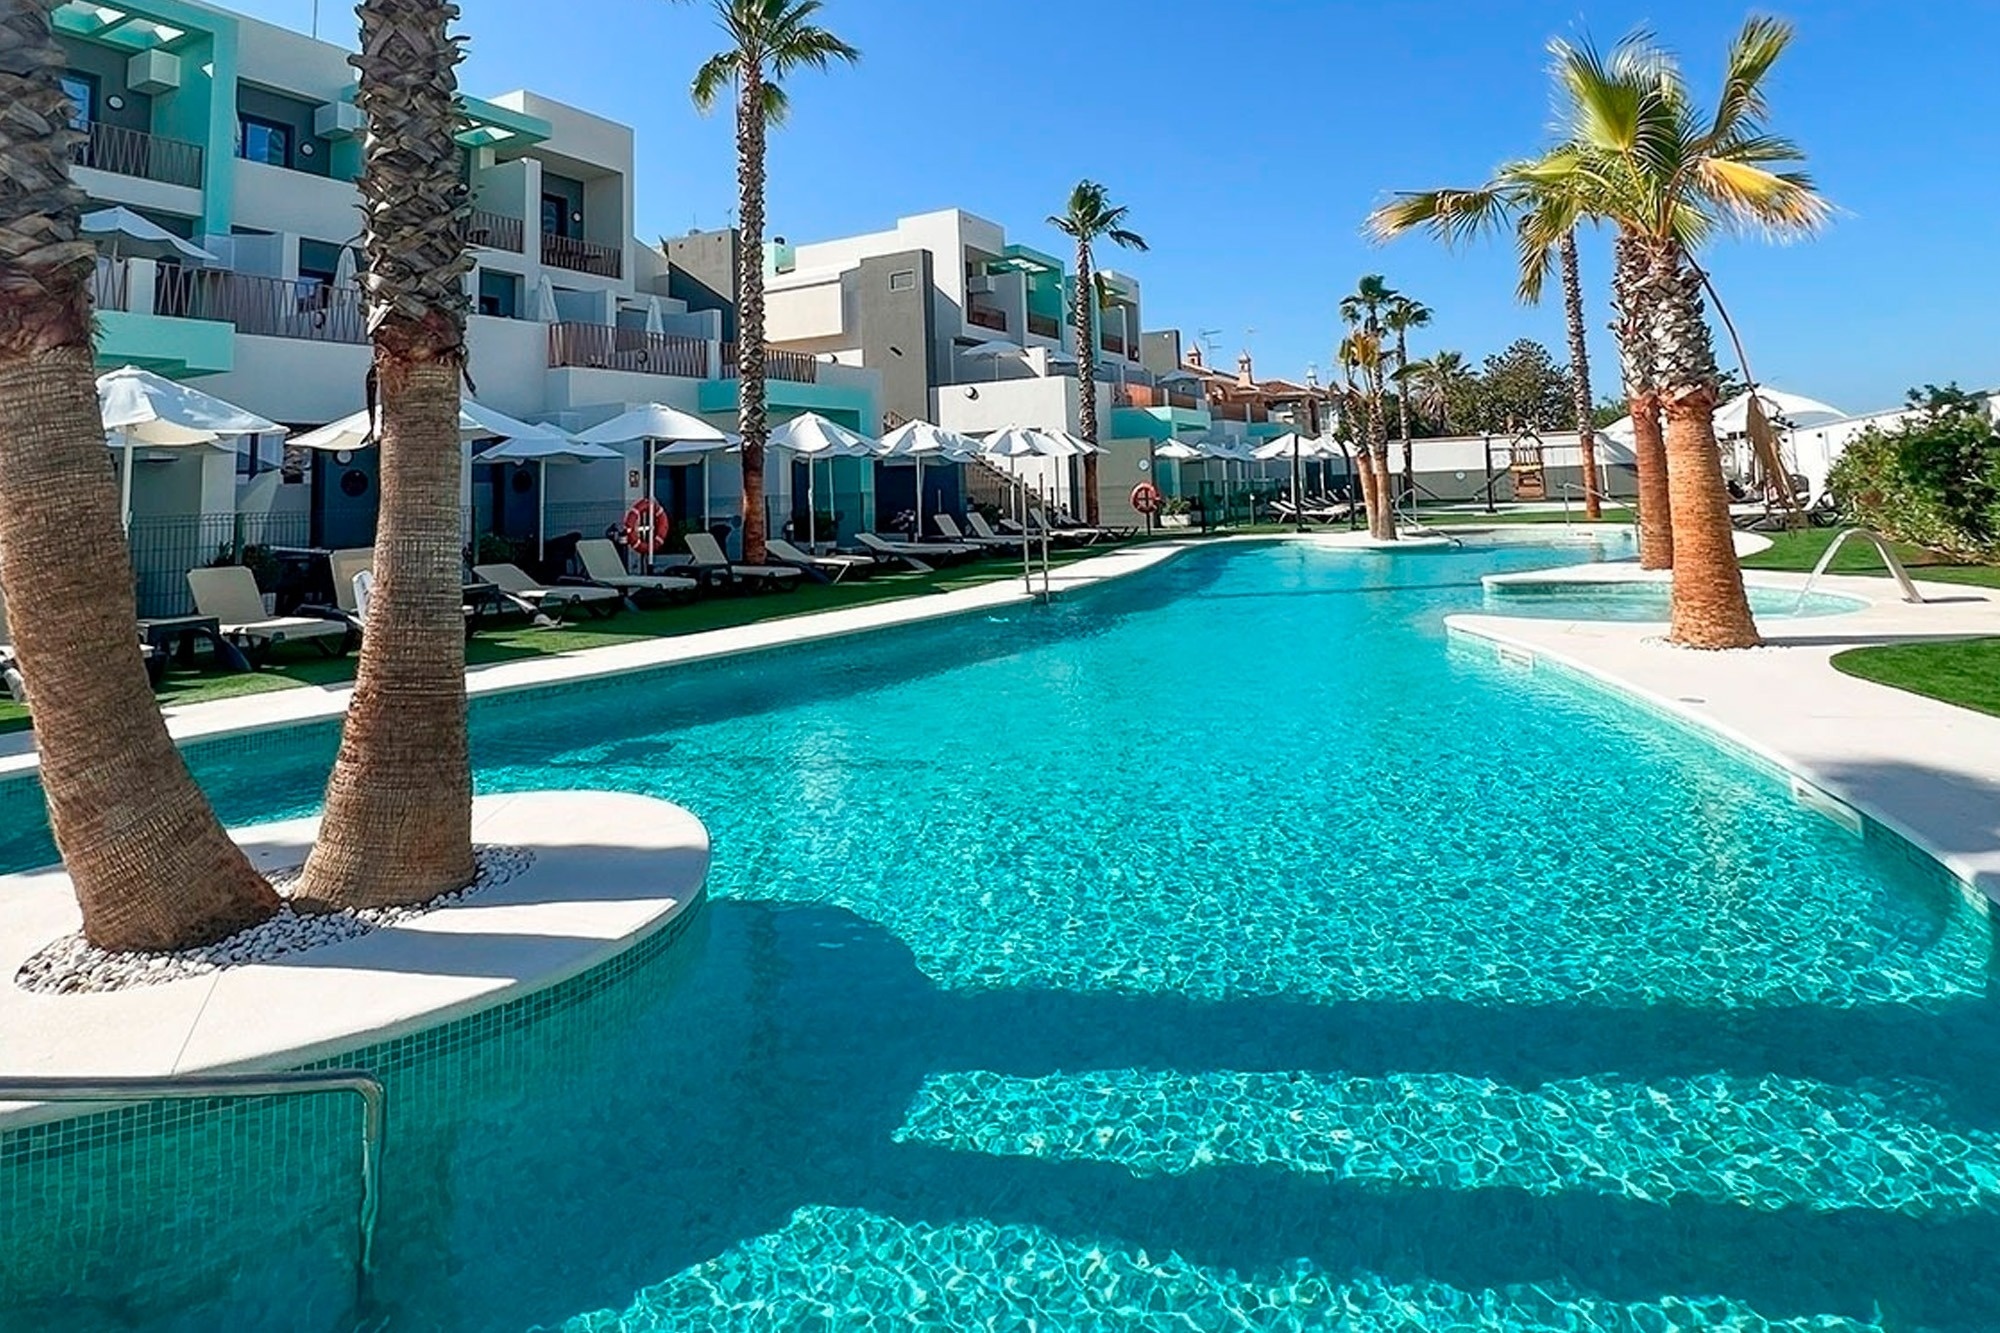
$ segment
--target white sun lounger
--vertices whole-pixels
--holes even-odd
[[[199,615],[217,620],[221,635],[253,656],[266,655],[277,645],[288,642],[312,642],[330,657],[346,653],[352,628],[344,619],[303,616],[273,616],[266,612],[253,573],[242,565],[193,569],[185,576]]]
[[[858,573],[873,569],[879,561],[871,557],[837,554],[823,556],[813,555],[780,538],[767,539],[767,550],[771,557],[785,564],[790,565],[830,583],[838,583],[850,573]]]
[[[933,567],[926,562],[926,557],[945,560],[965,557],[975,553],[975,548],[961,544],[890,542],[871,532],[857,532],[856,538],[866,549],[887,560],[899,561],[917,572],[933,572]]]
[[[553,608],[567,606],[581,606],[595,614],[610,615],[624,602],[622,594],[611,588],[577,585],[544,586],[538,583],[517,566],[510,563],[475,565],[474,574],[499,589],[502,593],[534,608]]]
[[[712,534],[701,532],[690,532],[685,535],[688,549],[693,559],[692,568],[709,578],[720,576],[733,581],[743,581],[760,588],[795,588],[802,575],[800,569],[788,566],[738,564],[731,562]]]
[[[933,516],[933,520],[939,531],[949,542],[988,548],[1018,548],[1020,542],[996,535],[991,537],[965,533],[951,515],[940,513]]]
[[[576,555],[588,580],[629,597],[642,593],[691,596],[699,592],[699,581],[682,577],[634,574],[627,571],[615,547],[609,540],[598,538],[579,541]]]

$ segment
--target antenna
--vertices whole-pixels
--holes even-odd
[[[1197,342],[1206,350],[1212,362],[1217,353],[1218,345],[1218,336],[1222,330],[1216,328],[1200,329],[1197,334]]]

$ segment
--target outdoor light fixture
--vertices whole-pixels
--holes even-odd
[[[107,108],[114,111],[124,110],[126,104],[124,98],[117,94],[111,94],[105,99]]]

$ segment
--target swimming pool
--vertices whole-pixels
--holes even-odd
[[[610,982],[435,1050],[407,1045],[386,1062],[393,1114],[374,1309],[388,1329],[1509,1329],[1985,1330],[2000,1326],[2000,1041],[1990,920],[1932,865],[1796,807],[1775,777],[1623,703],[1447,640],[1442,615],[1485,607],[1480,574],[1574,561],[1575,547],[1358,555],[1279,544],[1209,549],[1064,603],[476,707],[480,788],[610,787],[668,797],[696,811],[715,837],[710,898],[675,945]],[[0,1161],[8,1233],[0,1308],[26,1326],[351,1328],[352,1112],[287,1102],[163,1125],[153,1138],[66,1144],[56,1170]],[[325,731],[208,748],[197,767],[231,821],[310,810],[333,747]],[[0,823],[0,865],[47,859],[17,803]]]

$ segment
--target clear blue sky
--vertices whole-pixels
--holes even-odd
[[[1418,237],[1377,249],[1359,235],[1361,218],[1388,190],[1475,181],[1497,162],[1540,145],[1549,115],[1543,49],[1548,37],[1584,31],[1607,44],[1636,24],[1652,25],[1706,89],[1745,7],[1694,0],[1578,4],[1578,0],[1232,0],[1011,0],[1003,5],[917,0],[827,0],[825,21],[864,50],[860,67],[795,79],[792,122],[773,138],[770,208],[773,230],[798,242],[886,227],[899,215],[956,205],[1002,222],[1017,241],[1059,249],[1043,219],[1084,174],[1110,185],[1153,251],[1113,261],[1141,277],[1147,326],[1214,330],[1225,360],[1248,342],[1261,372],[1297,375],[1310,360],[1325,367],[1336,336],[1333,304],[1362,272],[1379,271],[1438,312],[1422,348],[1454,347],[1476,358],[1525,333],[1562,348],[1560,311],[1515,306],[1509,258],[1492,245],[1457,257]],[[2000,385],[2000,315],[1991,244],[2000,226],[1999,5],[1985,0],[1812,0],[1778,7],[1800,30],[1775,82],[1775,127],[1804,143],[1823,188],[1844,211],[1829,234],[1808,244],[1722,243],[1710,264],[1745,336],[1758,377],[1856,411],[1894,403],[1912,382]],[[684,95],[693,68],[720,43],[705,0],[461,0],[470,49],[463,85],[483,95],[525,86],[638,127],[640,236],[723,224],[733,204],[733,143],[727,117],[699,118]],[[233,7],[303,30],[313,0],[233,0]],[[1593,327],[1604,324],[1604,246],[1585,250]],[[354,20],[341,0],[321,0],[321,36],[348,36]],[[1600,395],[1616,377],[1603,333],[1594,344]]]

